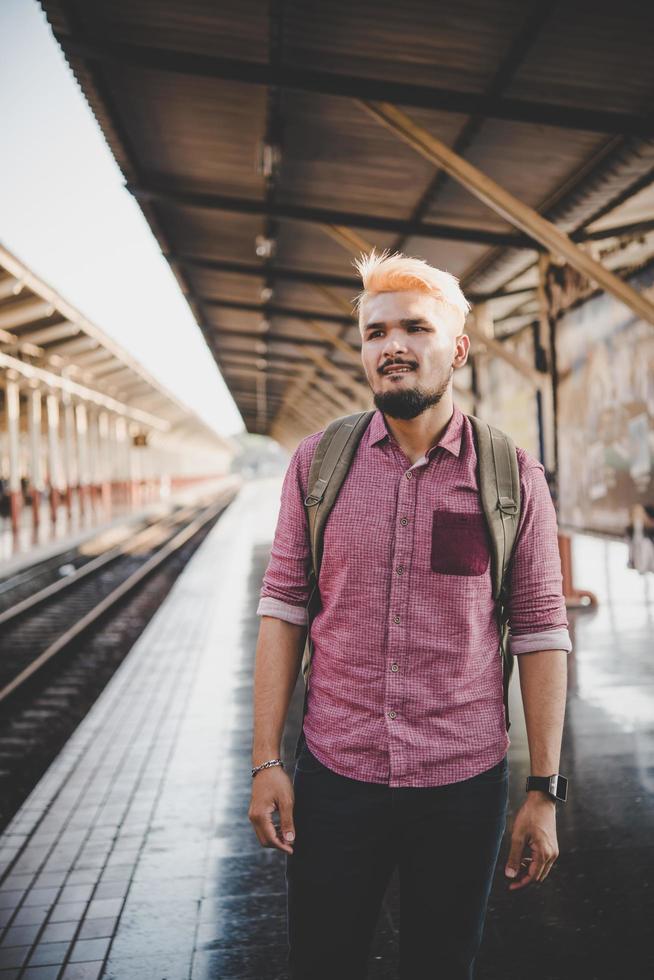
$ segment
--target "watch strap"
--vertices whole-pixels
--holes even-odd
[[[567,778],[558,773],[550,776],[528,776],[526,780],[526,791],[537,790],[547,793],[552,798],[564,803],[567,799],[568,782]]]

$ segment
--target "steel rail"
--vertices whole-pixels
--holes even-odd
[[[156,532],[163,527],[166,523],[179,524],[185,515],[178,515],[170,514],[140,531],[133,537],[129,537],[119,544],[109,549],[83,565],[70,575],[46,586],[0,613],[0,626],[7,623],[33,608],[39,605],[56,594],[74,585],[83,578],[115,560],[127,554],[135,548],[147,543],[148,539],[156,536]]]
[[[204,510],[202,514],[167,542],[136,571],[126,579],[99,603],[53,642],[22,671],[0,690],[0,703],[6,700],[37,673],[49,661],[102,617],[105,613],[138,585],[153,571],[200,530],[222,510],[230,498],[226,494]]]

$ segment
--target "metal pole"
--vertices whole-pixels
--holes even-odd
[[[63,457],[65,480],[65,498],[68,516],[72,517],[72,506],[73,488],[76,484],[75,451],[75,426],[74,407],[68,394],[64,393],[62,400],[64,423]]]
[[[50,514],[52,522],[56,522],[61,486],[62,486],[59,439],[59,399],[57,393],[49,392],[46,397],[46,404],[48,431],[48,472],[49,492]]]
[[[19,532],[22,497],[20,462],[20,397],[18,380],[7,376],[5,384],[5,392],[7,443],[9,463],[9,483],[10,511],[12,532],[15,539]]]
[[[88,450],[87,436],[88,432],[88,426],[86,406],[79,401],[75,407],[75,419],[77,439],[78,497],[80,513],[84,513],[88,502],[89,479]]]
[[[38,387],[32,387],[29,392],[28,399],[28,424],[30,448],[30,489],[32,501],[32,510],[33,528],[36,535],[40,520],[40,510],[43,488],[41,450],[41,426],[42,412],[41,393]]]
[[[100,493],[100,501],[105,511],[109,511],[111,502],[111,448],[109,418],[107,411],[101,411],[98,416],[98,458]]]

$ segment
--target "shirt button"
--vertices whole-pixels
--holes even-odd
[[[404,568],[404,566],[402,565],[398,565],[396,569],[397,574],[399,575],[403,574]]]
[[[411,478],[412,480],[413,475],[411,471],[407,471],[405,474],[406,478],[410,480]]]
[[[396,716],[396,712],[392,710],[388,712],[388,717],[392,719],[394,719]]]
[[[400,622],[400,617],[396,615],[396,616],[393,617],[393,621],[395,624],[399,624]]]
[[[408,523],[408,519],[406,517],[402,517],[400,520],[400,524],[405,527]]]
[[[391,666],[391,670],[392,672],[396,672],[400,669],[399,668],[398,664],[394,663]]]

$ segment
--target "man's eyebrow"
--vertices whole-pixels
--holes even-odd
[[[428,326],[428,321],[422,317],[416,317],[414,318],[408,318],[399,320],[400,324],[403,328],[407,328],[411,326]],[[386,324],[382,321],[367,324],[364,329],[364,333],[378,329],[383,329]]]
[[[400,325],[405,328],[411,326],[424,326],[428,325],[428,321],[422,317],[412,318],[404,319],[400,320]]]

